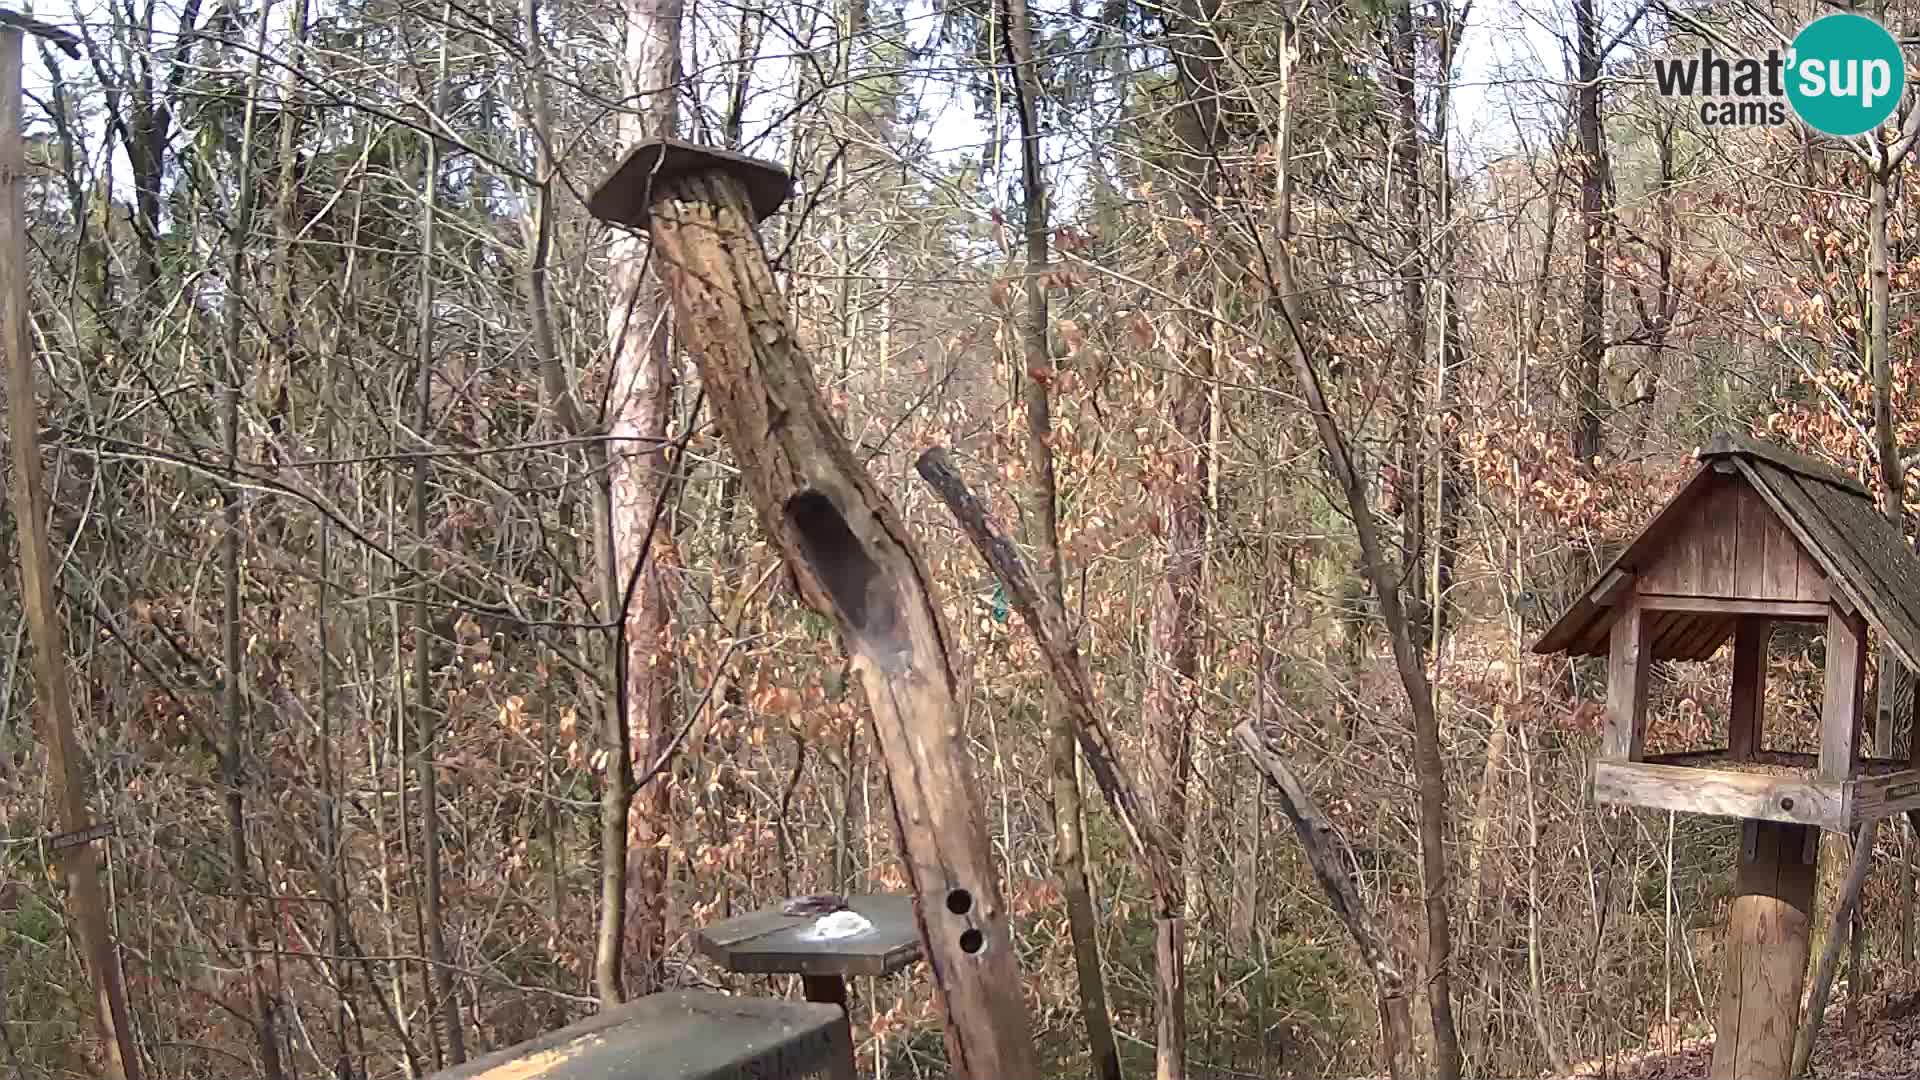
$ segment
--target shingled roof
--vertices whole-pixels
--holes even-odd
[[[1621,609],[1604,598],[1622,575],[1642,572],[1657,560],[1677,531],[1698,515],[1698,501],[1727,475],[1742,477],[1816,565],[1832,592],[1867,618],[1910,669],[1920,666],[1920,560],[1890,521],[1878,511],[1868,490],[1857,481],[1821,463],[1771,444],[1723,433],[1697,452],[1701,466],[1637,537],[1534,645],[1533,652],[1596,656],[1607,654],[1610,625]],[[1714,654],[1732,632],[1735,616],[1719,613],[1662,612],[1651,632],[1654,659],[1703,659]],[[1726,527],[1736,543],[1741,528]]]

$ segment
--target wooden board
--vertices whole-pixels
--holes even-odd
[[[1611,631],[1611,648],[1608,669],[1608,692],[1604,752],[1607,757],[1634,760],[1641,756],[1648,685],[1648,668],[1652,652],[1643,638],[1647,619],[1635,604],[1627,603],[1613,624]]]
[[[433,1076],[430,1080],[604,1080],[616,1077],[645,1077],[649,1080],[703,1080],[744,1076],[840,1076],[853,1051],[843,1013],[838,1006],[694,992],[652,994]]]
[[[1754,843],[1740,845],[1735,880],[1734,898],[1729,910],[1717,1040],[1711,1075],[1715,1080],[1787,1080],[1810,949],[1814,877],[1816,861],[1803,858],[1809,839],[1806,828],[1770,822],[1748,822]]]
[[[1810,603],[1826,603],[1829,594],[1824,573],[1778,515],[1743,477],[1716,476],[1681,513],[1680,521],[1645,567],[1637,572],[1636,588],[1642,593]]]
[[[1900,771],[1856,780],[1849,785],[1847,810],[1851,821],[1856,824],[1862,824],[1915,809],[1920,809],[1920,769],[1905,769]]]
[[[777,906],[731,919],[699,931],[695,940],[700,951],[728,970],[736,973],[865,976],[887,975],[920,959],[921,946],[914,919],[912,898],[904,895],[864,894],[847,897],[849,907],[873,923],[873,929],[855,937],[825,941],[811,940],[804,932],[818,920],[813,916],[785,916]]]
[[[1824,667],[1825,675],[1820,734],[1820,776],[1824,779],[1845,779],[1851,772],[1859,724],[1862,713],[1866,634],[1864,621],[1858,616],[1845,616],[1836,611],[1828,618]]]
[[[1735,759],[1751,759],[1755,752],[1763,748],[1766,672],[1766,651],[1772,624],[1763,617],[1742,617],[1736,629],[1733,662],[1731,708],[1729,716],[1729,750]]]
[[[1844,809],[1844,782],[1803,777],[1746,773],[1706,768],[1601,759],[1594,765],[1593,796],[1596,802],[1815,826],[1834,831],[1844,831],[1848,824]]]

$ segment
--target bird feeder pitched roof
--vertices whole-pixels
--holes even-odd
[[[1700,467],[1645,528],[1533,646],[1534,653],[1607,656],[1611,626],[1623,608],[1615,602],[1625,590],[1725,599],[1721,610],[1661,610],[1647,630],[1653,659],[1702,660],[1714,654],[1733,632],[1742,610],[1793,619],[1797,606],[1832,603],[1865,616],[1909,668],[1920,667],[1920,560],[1859,482],[1827,466],[1772,444],[1724,433],[1696,453]]]

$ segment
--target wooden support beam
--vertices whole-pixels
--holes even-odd
[[[1638,604],[1631,599],[1623,603],[1611,629],[1606,722],[1602,752],[1605,757],[1618,760],[1639,760],[1642,752],[1651,647],[1645,639],[1646,621]]]
[[[1736,625],[1732,677],[1732,696],[1729,723],[1729,751],[1733,760],[1750,760],[1763,746],[1764,710],[1767,667],[1766,649],[1772,625],[1765,617],[1743,616]]]
[[[979,1080],[1038,1075],[1032,1032],[1002,890],[974,780],[948,642],[930,575],[902,518],[857,459],[814,382],[812,363],[787,320],[787,308],[754,227],[782,191],[767,175],[779,169],[681,143],[659,142],[638,147],[593,202],[645,222],[654,242],[653,262],[672,297],[677,330],[698,364],[704,387],[760,519],[811,606],[833,617],[866,693],[892,796],[895,822],[938,1007],[943,1013],[951,1074]],[[638,183],[643,196],[626,202],[608,198],[608,189]]]
[[[1898,772],[1863,777],[1851,783],[1848,809],[1850,821],[1856,825],[1920,808],[1920,769],[1904,769]]]
[[[1817,845],[1817,830],[1767,821],[1751,823],[1753,843],[1740,849],[1726,935],[1725,968],[1711,1077],[1715,1080],[1785,1080],[1789,1078],[1802,989],[1808,963],[1816,860],[1803,859],[1810,833]]]
[[[1642,610],[1683,612],[1735,616],[1761,616],[1784,621],[1817,621],[1827,618],[1831,609],[1827,603],[1815,601],[1770,600],[1640,593],[1635,596],[1635,602]]]
[[[1848,615],[1836,610],[1830,613],[1827,622],[1824,693],[1821,718],[1819,775],[1823,779],[1845,779],[1851,773],[1864,700],[1863,684],[1866,655],[1866,626],[1857,615]]]
[[[23,34],[40,24],[16,16],[0,22],[0,192],[0,347],[6,351],[7,414],[13,461],[11,500],[19,541],[20,597],[31,644],[36,691],[35,727],[47,753],[52,803],[68,834],[85,832],[95,827],[87,807],[85,779],[74,734],[64,627],[54,596],[55,569],[47,525],[49,502],[43,478],[34,386],[34,365],[27,289],[22,88]],[[95,1012],[109,1077],[140,1080],[143,1065],[133,1042],[119,964],[92,842],[65,848],[58,857],[82,954],[94,984]]]
[[[1594,602],[1597,606],[1606,607],[1612,606],[1633,590],[1635,579],[1633,574],[1617,569],[1608,572],[1594,588]]]
[[[1815,826],[1832,831],[1844,831],[1847,827],[1843,804],[1843,782],[1705,768],[1602,759],[1594,764],[1593,797],[1597,802]]]

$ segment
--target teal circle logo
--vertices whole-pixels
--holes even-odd
[[[1831,14],[1810,22],[1796,35],[1790,55],[1787,95],[1798,117],[1817,131],[1844,138],[1874,130],[1894,112],[1904,88],[1905,64],[1897,41],[1877,20],[1857,14]]]

